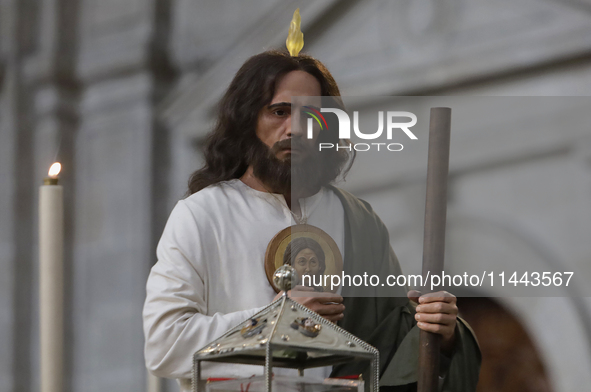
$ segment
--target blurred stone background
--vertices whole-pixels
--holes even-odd
[[[189,174],[199,166],[202,140],[211,126],[213,107],[243,60],[263,50],[283,46],[292,12],[300,6],[306,43],[304,50],[322,60],[330,68],[345,95],[417,95],[588,96],[591,92],[591,0],[298,0],[0,0],[0,381],[0,391],[30,392],[39,389],[38,338],[37,189],[54,159],[62,162],[66,205],[67,391],[176,391],[176,383],[149,378],[144,367],[141,313],[147,275],[155,259],[155,246],[171,208],[184,193]],[[516,265],[538,269],[541,262],[557,270],[573,270],[591,280],[591,130],[572,119],[572,125],[525,135],[508,135],[510,144],[483,126],[453,144],[451,172],[448,254],[461,265],[485,256],[489,260],[514,257]],[[588,298],[460,298],[466,316],[476,328],[485,356],[479,391],[578,391],[591,383],[591,304]],[[421,177],[413,166],[400,167],[389,176],[363,183],[363,172],[354,172],[343,186],[373,203],[389,228],[393,244],[406,270],[412,271],[420,259],[424,195]],[[565,116],[568,108],[552,115]]]

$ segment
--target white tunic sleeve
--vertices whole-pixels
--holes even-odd
[[[167,223],[157,249],[158,260],[151,270],[147,283],[147,295],[143,311],[143,324],[145,339],[145,359],[147,368],[156,376],[171,378],[191,378],[192,354],[245,319],[251,317],[262,308],[250,309],[226,313],[214,313],[208,316],[208,294],[207,263],[215,262],[216,252],[215,246],[205,246],[205,244],[215,244],[215,239],[207,237],[212,235],[205,225],[199,225],[191,210],[181,201],[175,207]]]

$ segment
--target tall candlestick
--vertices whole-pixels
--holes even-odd
[[[64,225],[63,202],[63,188],[58,183],[58,175],[61,168],[60,164],[56,162],[51,166],[48,177],[44,178],[44,185],[40,187],[39,208],[39,259],[40,281],[40,357],[41,379],[41,392],[60,392],[64,391],[63,374],[63,341],[64,337],[63,318],[63,247]]]

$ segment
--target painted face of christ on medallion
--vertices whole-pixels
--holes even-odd
[[[299,278],[298,284],[312,287],[318,291],[323,291],[322,278],[326,269],[325,258],[325,254],[319,243],[313,239],[308,237],[300,237],[294,239],[288,244],[283,257],[283,263],[290,265],[296,270]],[[306,279],[303,277],[309,277]]]
[[[279,232],[270,242],[266,252],[265,261],[265,270],[268,278],[275,291],[280,291],[272,282],[273,272],[282,265],[290,265],[296,270],[298,278],[293,284],[311,287],[316,291],[330,291],[330,278],[325,285],[325,277],[335,274],[340,276],[343,271],[343,265],[342,256],[334,240],[325,232],[317,227],[306,224],[289,227]]]

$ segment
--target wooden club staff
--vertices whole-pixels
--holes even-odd
[[[447,183],[449,159],[451,108],[437,107],[430,110],[430,119],[426,198],[422,272],[424,280],[428,274],[441,274],[443,270],[444,258],[447,199]],[[440,335],[420,330],[419,345],[418,392],[434,392],[438,390],[440,344]],[[428,283],[424,281],[424,288],[428,287]]]

